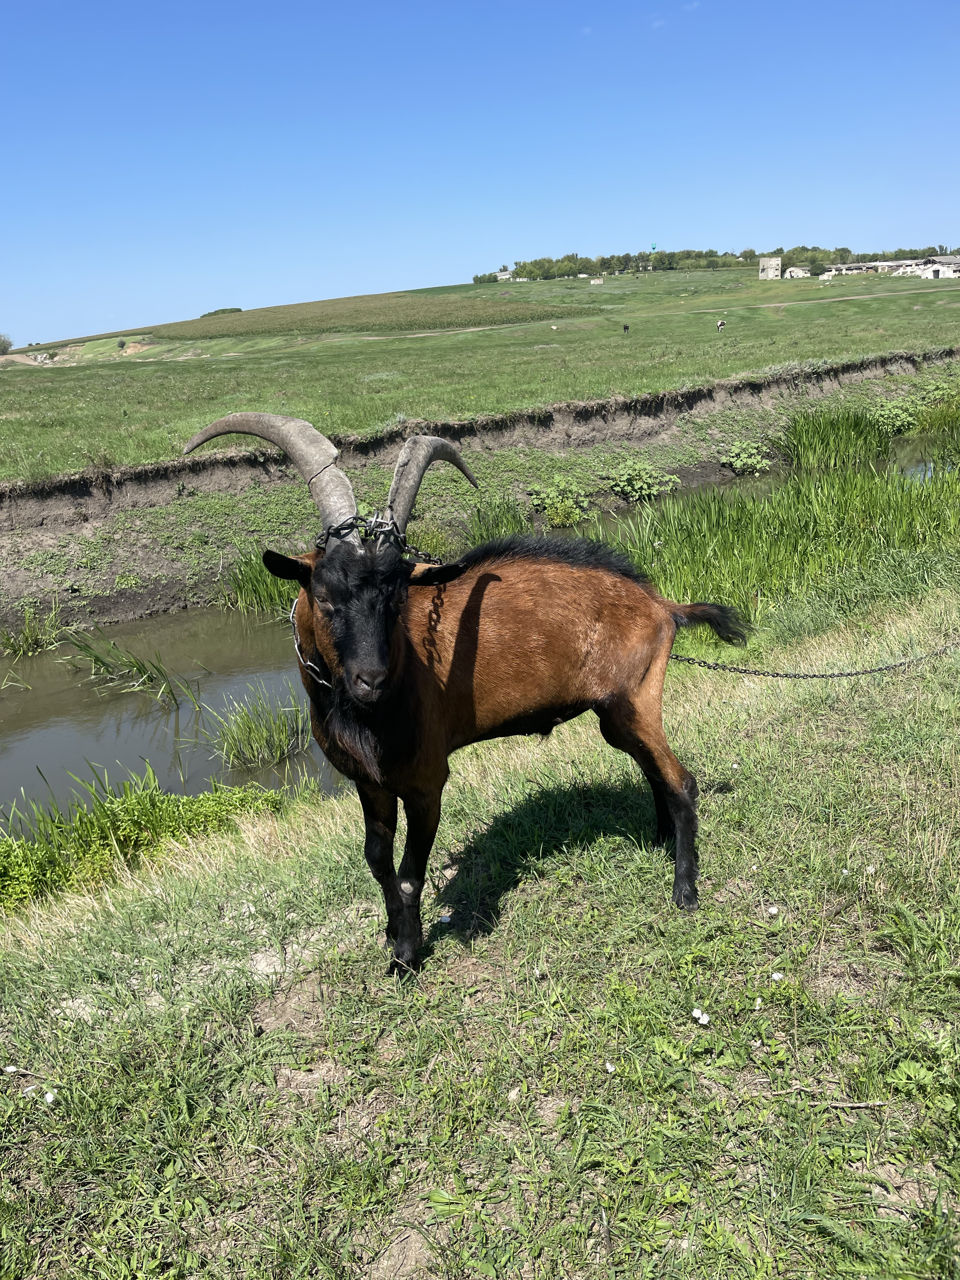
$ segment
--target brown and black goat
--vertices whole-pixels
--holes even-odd
[[[708,624],[724,641],[742,642],[744,629],[734,610],[711,603],[680,605],[663,598],[628,562],[599,544],[563,539],[506,539],[481,546],[454,563],[430,567],[404,558],[403,533],[424,473],[434,459],[450,461],[476,484],[455,446],[434,437],[411,437],[400,455],[383,518],[365,542],[358,531],[352,487],[336,465],[337,449],[305,421],[262,414],[235,414],[216,422],[191,440],[185,451],[231,431],[256,434],[286,451],[309,484],[325,527],[316,551],[294,558],[266,550],[262,559],[271,573],[301,586],[292,614],[300,675],[310,700],[313,735],[332,764],[356,783],[365,821],[365,857],[384,894],[394,971],[413,969],[422,940],[420,902],[427,862],[437,830],[450,753],[472,742],[512,734],[542,733],[590,709],[597,714],[604,739],[634,757],[653,788],[659,839],[675,841],[674,903],[687,909],[697,906],[696,781],[674,756],[663,733],[661,706],[665,671],[678,626]],[[399,799],[407,816],[406,846],[398,871],[393,862]]]

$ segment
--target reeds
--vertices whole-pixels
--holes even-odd
[[[834,415],[821,411],[799,415],[788,434],[799,467],[771,492],[759,494],[726,490],[704,490],[685,497],[667,497],[627,517],[605,535],[653,577],[660,591],[676,600],[715,599],[734,604],[756,623],[787,600],[822,593],[827,587],[840,587],[850,573],[895,573],[905,554],[936,557],[960,545],[960,472],[940,467],[922,483],[892,467],[877,464],[875,450],[887,450],[867,417],[843,408]]]
[[[245,701],[232,700],[223,715],[207,707],[203,709],[212,724],[202,730],[204,737],[220,760],[229,768],[253,768],[278,764],[292,755],[306,751],[310,742],[311,731],[309,714],[302,698],[297,696],[291,684],[287,682],[288,697],[284,705],[277,705],[261,681],[249,685],[250,695]]]
[[[256,553],[248,553],[241,556],[229,570],[223,592],[223,602],[225,606],[243,612],[258,612],[284,616],[288,613],[293,599],[296,594],[296,585],[270,574],[263,564],[260,555]]]
[[[75,663],[81,660],[89,664],[91,678],[101,683],[118,687],[125,691],[144,691],[161,700],[168,700],[179,707],[181,698],[199,709],[197,691],[185,679],[171,675],[157,654],[153,659],[144,659],[109,640],[98,629],[95,640],[78,633],[72,633],[70,640],[77,653],[66,660]]]

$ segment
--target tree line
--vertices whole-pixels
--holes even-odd
[[[760,256],[781,257],[783,269],[796,265],[808,267],[813,275],[823,274],[830,266],[871,261],[921,258],[951,252],[960,254],[960,247],[949,251],[945,245],[931,245],[921,248],[898,248],[891,251],[856,253],[846,246],[829,249],[819,246],[800,245],[786,250],[781,246],[759,254],[752,248],[744,248],[739,254],[708,249],[692,249],[614,254],[591,258],[569,253],[559,258],[546,257],[515,262],[512,272],[515,277],[542,280],[589,275],[601,275],[652,270],[702,270],[755,264]],[[475,284],[496,282],[498,272],[488,272],[472,276]],[[511,269],[504,265],[500,269],[501,273]]]

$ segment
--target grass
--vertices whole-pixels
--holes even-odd
[[[278,707],[261,682],[249,686],[249,697],[243,701],[231,700],[222,715],[204,707],[206,723],[204,734],[219,759],[230,768],[239,767],[255,768],[267,764],[276,765],[293,755],[307,750],[312,739],[309,712],[301,694],[297,693],[288,681],[288,705]]]
[[[114,685],[128,691],[144,691],[159,699],[167,699],[178,705],[182,697],[195,706],[199,706],[196,690],[186,680],[171,675],[158,654],[152,659],[145,659],[118,645],[100,631],[94,639],[76,631],[69,636],[71,647],[77,652],[66,660],[76,664],[87,663],[91,678],[104,684]]]
[[[667,736],[701,780],[702,910],[683,916],[669,905],[670,864],[652,842],[653,806],[626,758],[605,746],[590,721],[573,722],[541,744],[519,739],[471,748],[455,756],[427,898],[428,956],[423,976],[406,983],[385,979],[380,896],[363,863],[359,806],[352,795],[299,807],[279,821],[248,818],[240,831],[188,842],[163,865],[142,867],[101,898],[66,897],[7,922],[0,960],[0,1056],[12,1068],[0,1081],[0,1253],[7,1274],[28,1277],[337,1277],[802,1276],[956,1277],[960,1252],[957,938],[960,934],[958,654],[904,675],[829,685],[777,684],[671,668],[666,699]],[[890,660],[960,629],[960,597],[949,589],[768,654],[778,665],[849,666]]]
[[[831,601],[834,618],[838,607],[861,610],[867,598],[890,599],[914,593],[923,581],[952,579],[960,541],[960,470],[941,465],[923,482],[887,464],[891,436],[865,409],[842,405],[797,413],[780,443],[795,468],[774,486],[763,490],[714,488],[661,500],[598,530],[650,573],[662,593],[673,599],[714,599],[732,603],[756,624],[777,626],[779,613],[812,598]],[[950,432],[927,441],[934,452],[950,446]]]
[[[109,339],[91,362],[39,370],[10,366],[0,372],[0,409],[4,414],[0,478],[33,479],[92,466],[107,467],[173,458],[194,431],[225,412],[250,407],[301,416],[336,436],[377,434],[401,417],[446,421],[515,413],[559,401],[587,401],[707,383],[744,372],[861,357],[866,352],[939,349],[956,342],[952,310],[960,296],[960,286],[934,283],[917,293],[904,290],[902,281],[851,282],[842,293],[801,280],[771,292],[745,273],[653,273],[649,279],[614,278],[605,285],[602,304],[595,314],[572,314],[588,295],[582,282],[535,282],[519,287],[534,306],[552,315],[556,330],[544,319],[515,323],[505,309],[493,327],[416,338],[415,332],[371,338],[345,331],[333,338],[301,317],[302,331],[289,334],[276,328],[245,339],[231,336],[157,341],[139,354],[120,356]],[[498,295],[495,285],[443,294],[477,306]],[[370,304],[383,324],[402,316],[388,296]],[[217,328],[250,322],[251,312],[196,321]],[[715,309],[727,310],[728,329],[716,335]],[[768,307],[771,300],[805,304]]]
[[[223,587],[223,602],[226,606],[244,612],[260,612],[285,616],[289,613],[295,590],[288,581],[274,577],[263,565],[261,553],[244,551],[229,569]]]
[[[35,601],[25,600],[20,607],[20,624],[13,628],[0,628],[0,653],[15,658],[32,655],[58,646],[66,634],[58,601],[54,598],[53,604],[48,606]]]
[[[223,787],[215,784],[210,792],[196,797],[164,793],[149,766],[143,775],[133,775],[116,788],[103,773],[88,781],[77,778],[77,800],[65,809],[54,801],[45,806],[31,800],[12,808],[4,817],[5,832],[0,832],[0,912],[58,892],[95,887],[114,878],[120,868],[134,866],[158,854],[169,840],[216,831],[242,814],[280,811],[281,795],[255,786]]]

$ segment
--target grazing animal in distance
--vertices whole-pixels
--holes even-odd
[[[718,332],[721,332],[725,327],[725,320],[720,319],[717,323]]]
[[[624,334],[629,333],[629,324],[623,324],[623,330]]]
[[[217,436],[237,432],[256,435],[285,451],[303,476],[319,509],[322,530],[316,549],[302,555],[262,554],[269,572],[300,585],[291,615],[300,677],[309,697],[313,735],[332,764],[355,783],[365,819],[365,859],[383,891],[394,973],[415,969],[422,940],[420,902],[429,854],[436,836],[450,753],[470,743],[505,735],[542,733],[590,709],[597,715],[604,738],[637,761],[652,787],[659,840],[675,840],[674,903],[687,909],[697,906],[696,781],[671,752],[663,731],[661,705],[665,672],[677,628],[705,624],[726,642],[742,642],[745,628],[734,610],[713,603],[678,604],[663,598],[629,562],[600,544],[577,540],[507,538],[482,545],[451,564],[419,563],[403,534],[425,471],[435,460],[447,460],[477,484],[455,445],[435,437],[411,436],[400,453],[383,516],[363,521],[334,445],[304,420],[241,412],[216,421],[186,444],[185,453]],[[397,870],[393,860],[399,801],[408,824],[404,854]]]

